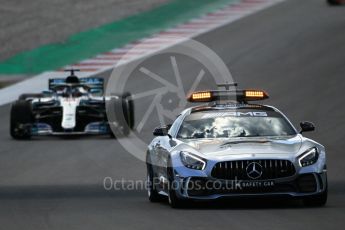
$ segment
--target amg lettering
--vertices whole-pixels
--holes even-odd
[[[220,117],[266,117],[268,116],[266,112],[260,112],[257,111],[253,112],[226,112],[210,113],[206,114],[201,117],[201,119],[213,118]]]

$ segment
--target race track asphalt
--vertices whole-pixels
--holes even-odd
[[[311,120],[317,125],[317,131],[306,135],[325,145],[328,154],[329,200],[324,208],[305,208],[297,201],[279,200],[275,201],[254,199],[228,202],[224,204],[214,203],[197,204],[188,209],[178,210],[171,209],[165,202],[152,204],[148,202],[145,190],[123,191],[107,191],[103,189],[103,179],[108,176],[115,179],[144,180],[146,175],[144,163],[127,153],[118,142],[106,137],[94,138],[35,138],[30,141],[13,141],[9,135],[9,105],[0,107],[0,229],[158,229],[300,229],[344,229],[345,219],[345,156],[343,152],[345,131],[344,120],[345,114],[344,103],[345,75],[345,7],[330,7],[322,0],[290,0],[236,22],[201,36],[196,39],[211,48],[220,56],[230,69],[236,81],[243,87],[263,88],[268,91],[271,97],[266,103],[280,108],[297,127],[300,120]],[[145,78],[133,77],[130,84],[135,85],[134,91],[150,89],[151,85],[145,82]],[[183,61],[179,66],[182,76],[196,76],[193,64]],[[148,122],[143,134],[144,138],[151,139],[151,129],[159,124],[158,120],[153,118]],[[162,76],[169,76],[167,67],[157,60],[152,64]],[[147,108],[143,102],[135,107],[138,114],[143,113]]]

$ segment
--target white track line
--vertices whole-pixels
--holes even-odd
[[[211,31],[215,29],[231,23],[254,13],[272,6],[285,0],[242,0],[236,3],[232,3],[216,11],[171,28],[162,31],[148,38],[144,38],[134,43],[125,45],[124,47],[115,49],[108,52],[99,54],[92,58],[88,59],[67,66],[83,70],[77,74],[81,77],[90,77],[113,69],[118,61],[126,54],[127,62],[131,61],[162,50],[189,39]],[[66,75],[60,70],[43,73],[0,90],[0,106],[9,103],[17,99],[20,94],[40,92],[48,88],[48,78],[61,77]],[[131,48],[140,43],[140,46],[134,50]],[[178,39],[173,36],[178,36]]]

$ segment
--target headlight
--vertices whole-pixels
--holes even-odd
[[[181,160],[185,167],[192,169],[198,170],[202,170],[205,169],[206,165],[206,161],[188,152],[182,151],[181,150],[180,155]]]
[[[301,167],[305,167],[313,164],[317,162],[319,155],[317,150],[314,146],[313,148],[309,149],[305,152],[299,157],[299,163]]]

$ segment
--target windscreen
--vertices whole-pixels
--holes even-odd
[[[202,138],[222,138],[245,137],[277,136],[295,135],[297,133],[290,124],[280,113],[273,111],[249,110],[235,110],[233,111],[210,111],[193,113],[186,117],[178,131],[177,138],[187,139]]]

